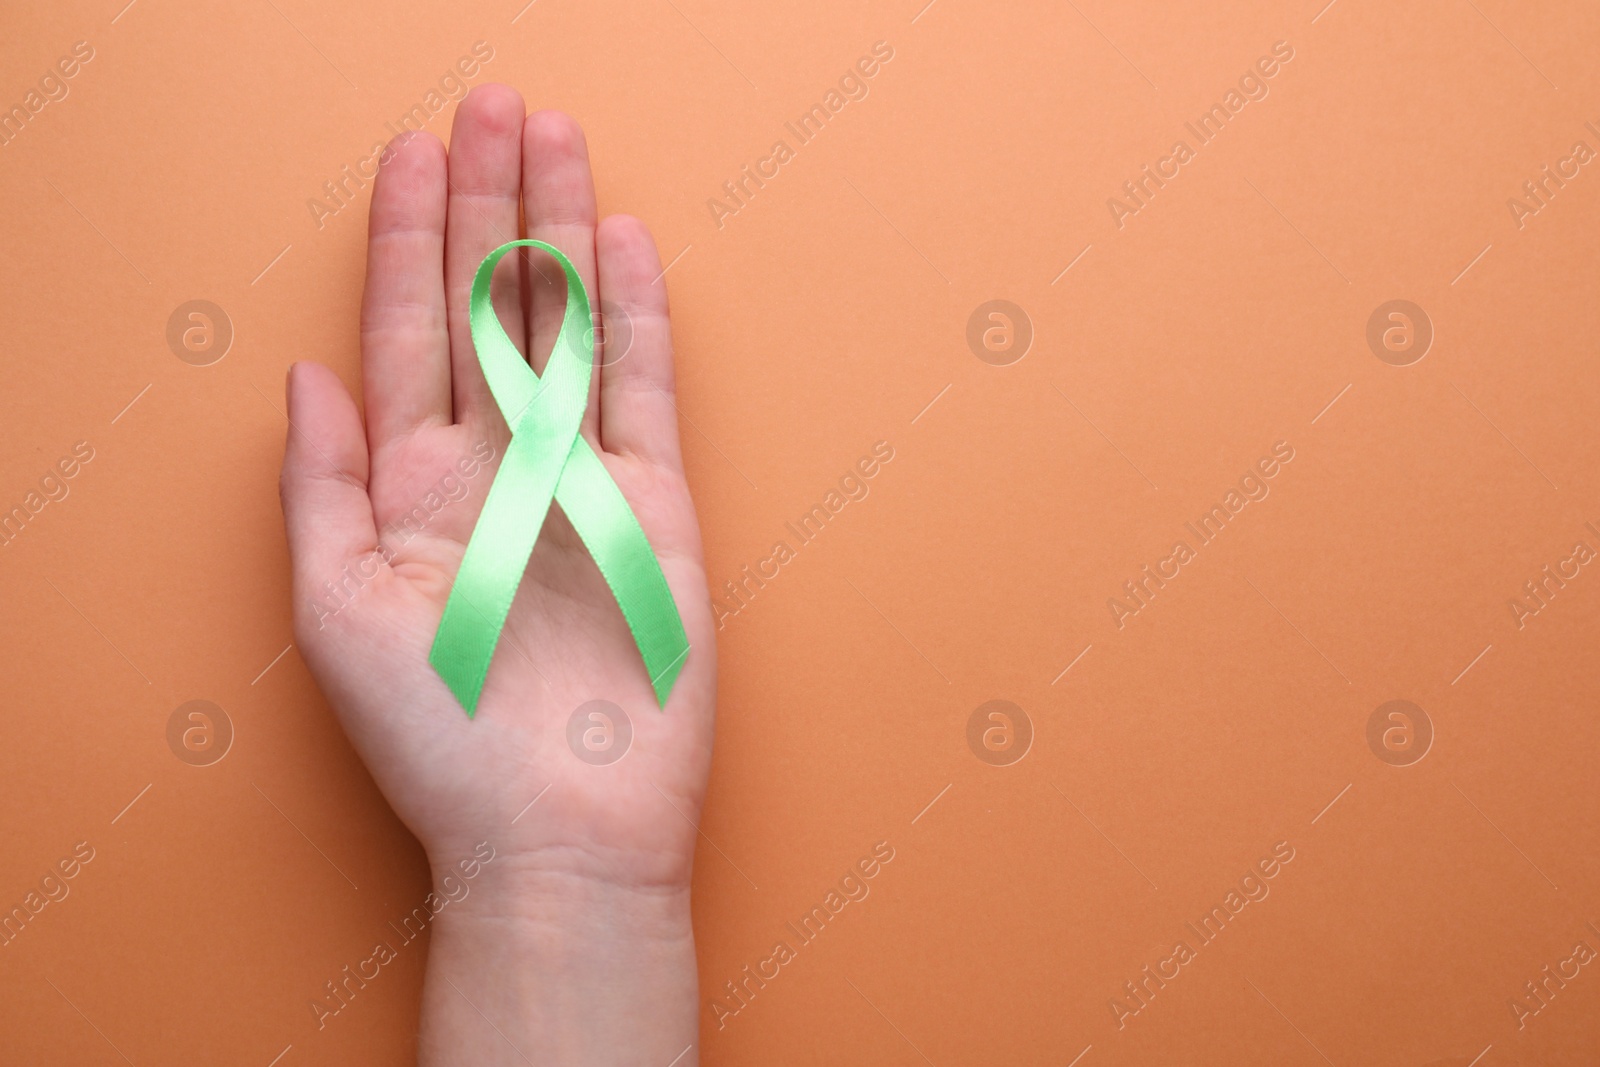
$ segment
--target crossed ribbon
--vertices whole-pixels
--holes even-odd
[[[471,291],[469,316],[471,335],[486,381],[512,435],[464,554],[433,643],[430,662],[472,718],[507,615],[553,499],[558,502],[600,570],[628,624],[660,703],[664,706],[690,648],[674,599],[648,540],[626,500],[595,451],[579,431],[591,386],[593,354],[591,310],[585,285],[569,258],[550,244],[532,239],[507,242],[488,254],[477,269]],[[525,245],[548,252],[566,272],[567,296],[563,320],[543,376],[536,374],[502,328],[490,299],[493,268],[508,251]]]

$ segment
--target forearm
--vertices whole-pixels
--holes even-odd
[[[644,891],[597,884],[589,879],[516,871],[511,863],[489,866],[467,897],[444,908],[433,925],[423,999],[418,1061],[424,1067],[462,1064],[631,1065],[690,1067],[697,1063],[697,983],[688,890]]]

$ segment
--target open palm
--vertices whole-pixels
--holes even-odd
[[[438,865],[468,856],[481,840],[527,867],[624,886],[686,888],[709,762],[714,709],[715,651],[699,534],[679,452],[667,301],[659,256],[643,223],[618,215],[599,221],[582,130],[560,112],[525,114],[520,96],[502,85],[476,88],[458,108],[449,150],[427,133],[392,147],[373,192],[362,328],[364,419],[335,373],[312,362],[292,366],[287,387],[290,425],[281,483],[293,567],[297,646],[388,800]],[[478,366],[467,321],[471,276],[487,251],[518,237],[525,233],[557,247],[573,261],[604,320],[583,433],[627,499],[657,555],[687,629],[691,650],[666,707],[658,708],[648,675],[612,593],[558,505],[553,505],[513,604],[474,717],[470,720],[428,661],[429,651],[461,558],[510,435]],[[500,321],[539,371],[558,333],[565,296],[561,272],[547,255],[502,260],[492,289]],[[569,720],[595,699],[621,708],[603,719],[581,716],[589,744],[569,744]]]

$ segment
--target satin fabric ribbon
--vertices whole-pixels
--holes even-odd
[[[595,451],[579,431],[591,387],[593,355],[591,310],[586,287],[571,261],[555,247],[538,240],[516,240],[502,245],[483,258],[472,283],[469,315],[471,335],[486,380],[512,436],[465,551],[432,646],[430,662],[469,715],[473,716],[509,610],[553,499],[558,502],[600,570],[626,620],[652,682],[659,704],[663,707],[690,650],[680,614],[650,544],[626,500]],[[491,278],[497,262],[512,249],[527,246],[545,251],[559,263],[566,276],[567,296],[563,320],[543,376],[537,375],[502,328],[490,299]]]

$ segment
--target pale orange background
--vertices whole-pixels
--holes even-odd
[[[694,886],[707,1064],[1584,1064],[1600,1050],[1600,964],[1590,964],[1520,1030],[1508,1002],[1581,939],[1600,950],[1599,575],[1587,568],[1519,631],[1507,601],[1600,523],[1595,340],[1600,168],[1592,164],[1519,230],[1505,202],[1600,123],[1600,10],[1579,2],[1026,3],[719,3],[707,0],[180,4],[14,5],[0,40],[0,102],[10,106],[78,39],[96,55],[0,155],[4,377],[0,503],[9,509],[80,439],[96,456],[0,555],[7,607],[0,903],[11,908],[81,839],[97,856],[0,956],[0,1060],[21,1064],[400,1064],[412,1057],[424,952],[415,945],[320,1032],[307,1002],[427,892],[422,852],[390,813],[291,647],[286,554],[276,493],[284,368],[314,357],[353,383],[367,193],[318,228],[305,205],[481,39],[495,51],[479,75],[579,117],[588,132],[602,208],[647,219],[671,268],[685,448],[714,579],[733,579],[881,439],[895,460],[722,631],[718,744]],[[1279,439],[1295,461],[1121,631],[1105,603]],[[1279,840],[1296,850],[1270,889],[1120,1030],[1108,1003]],[[709,1002],[880,840],[896,849],[870,889],[720,1030]],[[1281,39],[1295,58],[1120,231],[1105,203]],[[882,39],[895,58],[721,229],[705,204]],[[1367,349],[1367,316],[1394,297],[1421,304],[1437,332],[1426,358],[1398,369]],[[167,717],[191,698],[219,703],[237,730],[225,760],[193,768],[167,749]],[[221,362],[194,368],[167,349],[166,317],[191,298],[221,304],[237,335]],[[1367,748],[1368,715],[1397,697],[1420,704],[1437,732],[1426,759],[1395,768]],[[1019,363],[990,367],[966,347],[967,316],[995,297],[1025,308],[1036,337]],[[991,698],[1019,703],[1036,730],[1025,759],[990,767],[967,748],[967,717]]]

